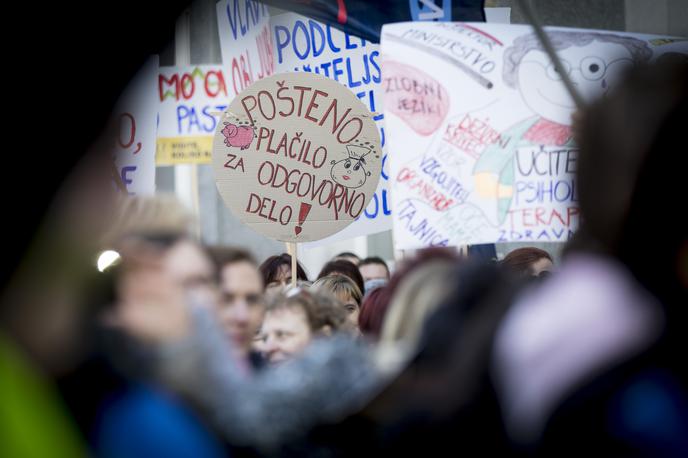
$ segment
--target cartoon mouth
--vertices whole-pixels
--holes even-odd
[[[344,175],[343,178],[343,179],[348,181],[350,178],[348,175]]]
[[[560,103],[562,102],[555,101],[546,96],[543,92],[538,89],[537,91],[540,96],[548,102],[552,104],[563,108],[570,109],[575,109],[575,106],[573,106]]]

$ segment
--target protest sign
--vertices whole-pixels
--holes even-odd
[[[274,46],[270,32],[268,7],[260,2],[249,0],[221,0],[216,7],[220,42],[224,74],[228,90],[233,97],[255,82],[274,73]]]
[[[170,165],[184,163],[192,163],[203,164],[211,162],[212,142],[219,114],[227,108],[230,98],[224,71],[221,65],[200,65],[187,67],[161,67],[158,78],[159,119],[158,123],[156,161],[156,165]]]
[[[117,137],[114,143],[114,154],[115,166],[123,184],[129,194],[135,195],[152,195],[155,191],[155,161],[156,131],[158,102],[156,94],[158,70],[158,56],[150,57],[129,84],[118,101],[114,110],[112,119]]]
[[[378,132],[371,114],[359,99],[346,88],[332,80],[310,73],[286,73],[260,80],[234,99],[217,127],[213,147],[213,165],[218,189],[226,204],[239,219],[253,229],[269,237],[286,242],[306,242],[326,237],[344,228],[362,213],[376,189],[381,167],[382,153]]]
[[[404,23],[384,26],[382,39],[383,63],[383,85],[387,138],[392,151],[391,176],[395,246],[399,249],[423,247],[518,241],[567,241],[577,228],[579,213],[575,176],[577,155],[570,128],[574,104],[530,26],[487,24],[446,23]],[[584,98],[589,101],[613,89],[626,69],[638,62],[645,62],[662,55],[686,52],[688,41],[656,36],[562,28],[546,28],[550,38],[571,78]]]
[[[272,17],[270,21],[275,43],[276,72],[313,72],[332,79],[344,85],[369,108],[379,131],[383,156],[379,184],[369,204],[357,220],[345,229],[328,238],[308,246],[314,246],[363,235],[371,234],[391,229],[391,205],[388,189],[387,151],[382,110],[382,99],[380,91],[381,77],[379,46],[340,31],[332,27],[294,13],[288,13]]]

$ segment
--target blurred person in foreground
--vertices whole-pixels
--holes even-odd
[[[688,114],[688,65],[684,55],[674,59],[665,55],[654,65],[633,69],[619,87],[581,113],[576,137],[580,148],[577,173],[582,223],[556,277],[537,290],[521,297],[507,316],[496,336],[494,356],[496,385],[507,431],[512,442],[539,455],[596,453],[611,456],[688,456],[688,383],[685,359],[677,353],[686,346],[688,227],[672,220],[677,202],[669,196],[685,195],[683,173],[688,165],[684,135]]]
[[[171,278],[158,266],[140,256],[139,267],[158,280],[139,287],[144,293],[140,298],[140,317],[132,315],[127,329],[141,341],[148,342],[160,357],[157,373],[160,380],[200,408],[229,444],[254,448],[263,453],[279,453],[283,446],[300,439],[315,425],[337,421],[348,413],[357,410],[375,394],[382,381],[369,348],[346,333],[333,332],[327,339],[313,339],[287,361],[256,372],[245,370],[232,348],[234,342],[228,342],[208,309],[186,300],[184,295],[171,287]],[[336,323],[319,328],[319,336],[328,333],[327,327],[334,328]],[[311,294],[298,289],[296,294]],[[266,335],[270,318],[266,317]],[[341,312],[341,306],[332,308]],[[177,298],[169,298],[172,292]]]
[[[682,147],[688,112],[688,65],[683,58],[634,69],[623,83],[581,114],[576,137],[580,147],[577,176],[580,193],[581,226],[558,272],[546,283],[528,287],[510,272],[492,265],[469,263],[457,270],[455,293],[425,323],[419,351],[398,377],[359,414],[349,418],[345,424],[367,445],[358,449],[349,441],[347,453],[383,451],[390,454],[442,454],[477,453],[493,456],[686,456],[688,452],[688,384],[685,359],[679,353],[686,347],[688,227],[674,222],[658,223],[657,215],[674,215],[675,202],[666,197],[681,195],[687,154],[671,154],[672,165],[667,167],[668,153]]]
[[[267,360],[271,363],[277,363],[285,361],[302,352],[314,338],[330,336],[338,332],[345,325],[347,314],[342,305],[330,295],[300,288],[296,288],[283,293],[272,295],[268,303],[261,331],[263,341],[261,346]]]
[[[291,255],[284,253],[283,254],[270,256],[260,265],[259,269],[263,277],[263,283],[267,292],[278,291],[287,287],[292,283],[292,260]],[[297,282],[308,282],[308,278],[301,264],[297,262]]]
[[[131,323],[152,319],[146,312],[145,303],[151,289],[155,288],[156,278],[146,269],[140,269],[135,259],[143,255],[169,279],[165,300],[174,300],[178,296],[207,309],[210,314],[215,312],[216,291],[213,280],[213,267],[203,249],[189,237],[191,217],[173,196],[147,197],[125,197],[117,208],[115,222],[103,239],[102,245],[122,255],[119,265],[101,266],[107,281],[112,281],[112,297],[101,303],[94,303],[94,337],[96,342],[94,355],[70,375],[60,379],[60,387],[77,420],[99,456],[109,457],[126,456],[223,456],[224,448],[198,415],[156,380],[155,367],[160,359],[155,350],[131,332]],[[172,317],[161,320],[161,332],[175,336],[175,323]]]
[[[246,251],[239,249],[227,247],[212,247],[208,250],[214,262],[219,284],[220,294],[218,305],[218,317],[228,339],[232,341],[239,357],[247,360],[254,369],[260,369],[264,364],[264,359],[261,353],[252,348],[259,333],[265,313],[265,303],[263,278],[253,257]]]
[[[160,378],[200,406],[227,440],[234,445],[252,446],[265,453],[293,453],[336,452],[341,446],[334,437],[320,438],[317,433],[335,425],[349,414],[359,411],[384,388],[387,381],[401,370],[409,357],[393,359],[391,363],[360,340],[351,338],[350,334],[333,332],[327,339],[314,339],[297,354],[282,363],[253,374],[243,371],[232,355],[207,309],[184,303],[183,298],[169,299],[164,273],[151,266],[161,280],[155,289],[159,292],[160,300],[155,300],[153,294],[142,299],[149,316],[159,316],[158,320],[148,319],[132,322],[130,328],[142,339],[153,343],[161,349],[162,362],[158,369]],[[424,307],[415,309],[405,296],[400,300],[406,305],[402,307],[395,325],[406,323],[394,337],[401,339],[417,335],[426,315],[440,300],[445,290],[438,285],[454,285],[433,271],[412,284],[420,296],[412,296],[424,302]],[[288,295],[318,294],[293,289]],[[420,283],[435,285],[424,295]],[[166,330],[171,322],[176,330],[172,333]],[[326,326],[320,326],[321,334],[325,334]],[[337,438],[351,437],[336,433]],[[402,318],[410,313],[411,319]]]
[[[347,327],[353,334],[360,335],[358,320],[362,298],[361,292],[357,285],[348,277],[344,275],[332,274],[321,278],[312,284],[312,289],[316,291],[322,291],[335,297],[340,302],[342,310],[347,318],[348,325]]]

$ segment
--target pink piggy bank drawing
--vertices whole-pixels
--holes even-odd
[[[248,126],[238,126],[234,124],[225,122],[225,126],[221,131],[225,138],[224,141],[225,145],[229,147],[239,147],[243,150],[249,147],[254,137],[254,132],[252,128]]]

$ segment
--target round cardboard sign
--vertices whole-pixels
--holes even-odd
[[[304,242],[317,240],[336,233],[354,221],[364,210],[376,190],[381,170],[382,150],[378,130],[368,109],[348,88],[332,80],[316,74],[304,72],[279,74],[260,80],[235,97],[218,122],[213,143],[213,165],[217,187],[228,208],[251,228],[269,237],[286,242]]]

